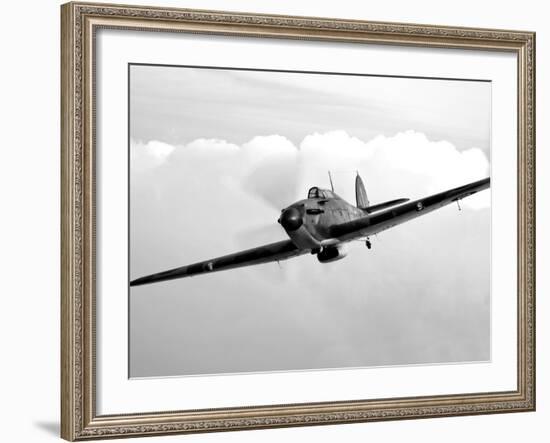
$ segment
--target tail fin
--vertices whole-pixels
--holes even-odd
[[[362,180],[358,173],[357,174],[355,184],[356,195],[356,199],[357,207],[363,209],[368,207],[369,206],[369,202],[363,181]]]

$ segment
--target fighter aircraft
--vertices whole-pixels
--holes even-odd
[[[358,173],[355,182],[356,205],[350,204],[335,193],[331,177],[329,172],[331,190],[313,187],[308,190],[307,198],[296,202],[282,210],[278,222],[288,235],[289,239],[176,268],[135,279],[130,282],[130,286],[135,286],[210,273],[248,266],[281,261],[308,253],[315,255],[320,263],[326,263],[342,259],[347,255],[346,244],[353,240],[364,240],[368,250],[372,246],[369,237],[455,202],[459,205],[459,200],[490,187],[490,177],[410,202],[406,197],[371,205],[368,199],[364,184]]]

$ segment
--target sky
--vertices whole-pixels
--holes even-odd
[[[133,65],[130,72],[130,278],[134,278],[288,238],[276,221],[282,208],[304,197],[310,186],[329,187],[327,171],[332,170],[336,193],[353,203],[355,170],[362,175],[371,204],[402,197],[418,198],[490,175],[490,82],[456,81]],[[286,261],[130,288],[130,376],[143,377],[485,361],[490,360],[490,191],[462,200],[462,211],[455,204],[380,234],[369,251],[362,242],[352,242],[347,258],[322,265],[310,254]]]
[[[187,144],[196,139],[219,139],[238,144],[245,143],[256,136],[283,135],[297,146],[308,134],[340,130],[366,141],[378,135],[392,136],[406,128],[429,134],[431,140],[448,140],[460,151],[475,146],[489,155],[490,141],[490,83],[478,81],[470,82],[436,81],[428,79],[369,77],[352,75],[304,74],[299,73],[239,71],[231,70],[133,66],[131,82],[132,106],[131,111],[133,139],[147,142],[162,137],[163,142],[175,145]]]

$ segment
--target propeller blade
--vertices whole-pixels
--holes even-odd
[[[299,167],[296,161],[291,161],[267,162],[258,166],[244,181],[245,189],[252,194],[261,198],[264,202],[278,211],[286,207],[298,199],[299,185]]]
[[[274,220],[272,224],[266,224],[262,226],[252,227],[241,231],[235,234],[236,241],[239,247],[245,248],[252,247],[259,244],[267,244],[288,238],[288,236],[278,223]]]

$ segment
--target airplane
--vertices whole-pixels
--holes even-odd
[[[355,181],[356,205],[350,204],[335,193],[332,178],[329,171],[331,190],[314,187],[310,188],[306,199],[295,202],[282,210],[278,222],[288,235],[289,239],[199,262],[138,278],[130,282],[130,286],[136,286],[205,274],[242,267],[282,261],[308,253],[315,255],[320,263],[327,263],[342,259],[347,255],[346,242],[363,239],[368,249],[372,247],[369,237],[429,213],[455,201],[460,208],[459,200],[491,187],[489,177],[455,188],[412,201],[406,197],[371,205],[368,199],[364,184],[358,172]]]

